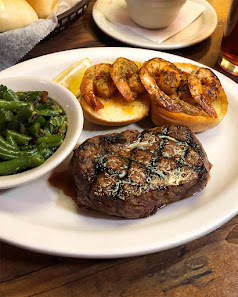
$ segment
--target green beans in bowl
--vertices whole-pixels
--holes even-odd
[[[0,80],[0,189],[4,189],[20,185],[36,179],[45,174],[57,166],[68,156],[75,146],[81,134],[83,125],[83,115],[81,107],[75,96],[68,90],[64,87],[54,82],[35,77],[15,77]]]

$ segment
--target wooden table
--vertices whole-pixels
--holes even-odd
[[[1,273],[0,296],[8,297],[13,296],[21,297],[26,296],[49,297],[76,296],[91,297],[107,296],[114,297],[156,297],[160,296],[173,297],[238,297],[238,215],[220,228],[206,236],[184,245],[165,251],[149,255],[122,259],[106,260],[91,260],[67,258],[40,254],[14,247],[5,243],[1,243]],[[93,21],[91,13],[94,2],[90,2],[89,8],[84,16],[64,31],[52,38],[44,41],[34,48],[24,59],[25,60],[46,54],[64,50],[86,47],[113,46],[127,46],[112,39],[99,30]],[[230,1],[218,0],[209,0],[218,14],[218,25],[211,37],[196,45],[187,48],[175,50],[168,52],[192,59],[214,68],[222,72],[217,63],[220,45]],[[232,77],[234,81],[238,82],[238,78]]]

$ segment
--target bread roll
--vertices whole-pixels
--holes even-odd
[[[46,19],[56,6],[59,2],[59,0],[27,0],[27,1],[32,7],[36,12],[39,18],[44,19]]]
[[[24,0],[0,0],[0,32],[3,32],[27,26],[38,19],[38,17],[36,13],[30,5]]]

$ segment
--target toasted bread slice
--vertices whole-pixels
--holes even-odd
[[[131,123],[136,122],[148,115],[150,108],[150,96],[146,93],[140,94],[136,100],[132,102],[128,102],[123,98],[119,92],[118,92],[110,98],[104,99],[106,98],[99,98],[105,107],[96,111],[91,108],[83,98],[80,101],[84,114],[85,118],[91,122],[102,125],[111,126],[119,126],[126,125]]]
[[[208,130],[218,125],[223,119],[227,113],[228,105],[227,97],[223,88],[222,88],[219,95],[217,99],[211,103],[217,114],[217,118],[212,117],[205,113],[201,116],[195,116],[186,114],[182,112],[177,113],[166,110],[159,105],[155,100],[151,100],[151,116],[153,123],[157,126],[168,124],[179,125],[179,124],[188,126],[194,133],[204,132],[202,131]],[[185,72],[190,73],[198,67],[198,66],[192,64],[186,63],[174,63],[178,68]]]

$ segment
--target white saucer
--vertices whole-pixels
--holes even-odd
[[[183,30],[161,43],[154,42],[146,39],[129,31],[123,29],[117,26],[106,19],[99,10],[100,7],[105,5],[109,1],[103,0],[97,0],[93,8],[92,13],[93,18],[98,27],[105,33],[111,37],[127,44],[140,47],[147,48],[164,50],[181,48],[190,46],[197,43],[202,41],[210,36],[214,31],[217,25],[217,15],[214,9],[207,1],[203,0],[189,0],[202,5],[206,8],[202,14],[191,24]]]

